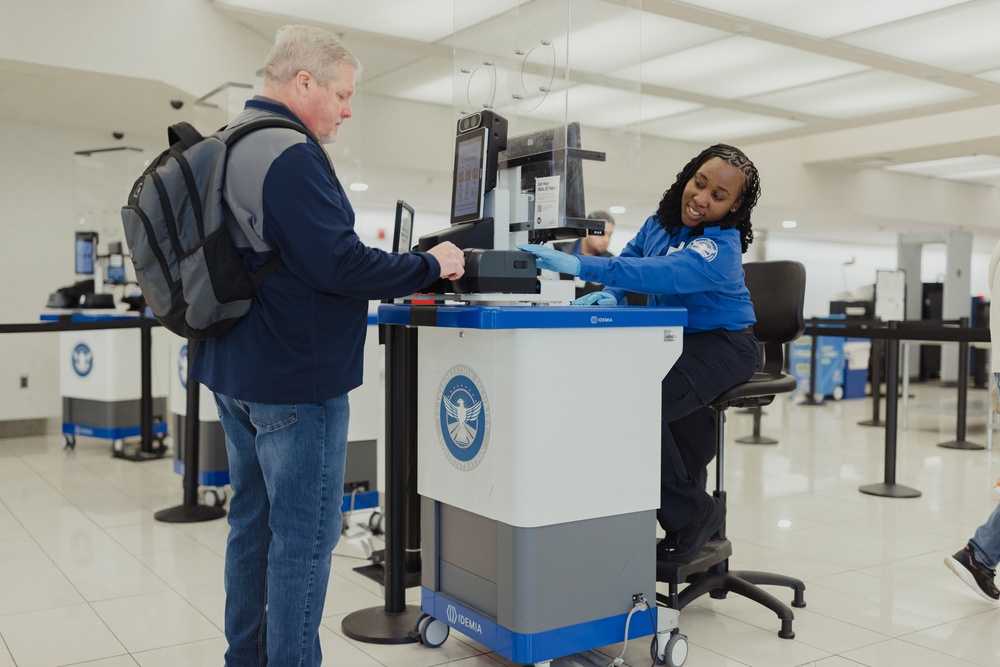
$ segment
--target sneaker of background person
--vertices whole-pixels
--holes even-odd
[[[983,598],[994,602],[1000,600],[1000,592],[994,584],[995,570],[986,567],[977,561],[970,546],[966,545],[964,549],[951,556],[945,558],[945,563],[958,577]]]

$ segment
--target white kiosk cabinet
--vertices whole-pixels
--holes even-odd
[[[63,406],[63,433],[68,447],[75,446],[76,435],[111,440],[114,453],[118,455],[124,451],[124,438],[140,436],[141,362],[141,334],[138,328],[102,329],[60,332],[59,348],[60,362],[60,390]],[[151,351],[153,436],[161,441],[167,432],[166,409],[168,382],[164,371],[167,366],[167,349],[166,332],[156,327],[151,333],[152,342]],[[72,322],[94,322],[133,319],[138,316],[118,313],[74,313],[71,317]],[[58,320],[58,315],[43,314],[41,320],[46,321]]]
[[[537,663],[622,641],[656,632],[655,575],[656,511],[659,505],[660,413],[661,380],[681,353],[685,309],[530,306],[390,306],[379,308],[380,321],[393,325],[418,325],[418,491],[421,496],[422,572],[422,611],[517,663]],[[626,621],[640,593],[651,607]]]

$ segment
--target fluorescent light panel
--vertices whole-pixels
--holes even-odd
[[[735,36],[695,47],[646,62],[641,65],[643,82],[724,99],[737,99],[842,76],[867,69],[863,65],[816,54],[785,46],[751,38]],[[632,75],[631,67],[621,73],[621,76]]]
[[[972,2],[949,11],[851,35],[837,41],[898,58],[958,72],[968,74],[1000,68],[1000,2]]]
[[[865,0],[773,0],[687,0],[687,4],[822,38],[828,38],[915,16],[942,8],[960,4],[966,0],[898,0],[894,2]]]
[[[677,20],[646,12],[633,12],[609,18],[605,22],[580,28],[573,24],[568,58],[570,70],[604,74],[636,66],[639,62],[723,38],[728,34],[722,31]],[[565,52],[565,34],[554,38],[554,46],[558,52]],[[638,81],[638,76],[632,76],[629,80]]]
[[[457,3],[453,0],[377,0],[339,0],[332,2],[325,0],[214,0],[217,4],[269,14],[297,18],[319,23],[432,43],[450,36],[454,31],[478,24],[529,0],[507,0],[503,2],[469,2]]]
[[[784,119],[716,108],[704,109],[643,124],[642,128],[643,134],[684,141],[715,143],[721,141],[730,141],[770,133],[794,129],[801,126],[801,123]]]
[[[648,95],[643,96],[637,91],[629,91],[588,84],[583,84],[549,96],[534,115],[553,121],[578,121],[584,125],[608,129],[634,126],[639,122],[671,116],[701,108],[700,104]]]
[[[750,97],[747,101],[784,110],[834,119],[844,119],[894,111],[971,97],[971,92],[936,83],[881,71],[868,71],[849,76],[760,96]]]
[[[883,167],[886,171],[965,182],[969,182],[994,186],[1000,186],[1000,156],[984,154],[912,163]]]

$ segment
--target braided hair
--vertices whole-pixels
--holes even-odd
[[[717,157],[741,171],[745,177],[740,196],[742,200],[738,209],[734,212],[730,211],[720,221],[708,223],[711,227],[717,225],[724,229],[738,228],[741,238],[742,251],[744,254],[754,239],[750,217],[760,195],[760,184],[757,169],[742,151],[732,146],[724,144],[716,144],[704,150],[689,162],[677,175],[676,181],[665,191],[657,209],[656,216],[660,225],[669,233],[684,226],[681,217],[681,197],[687,184],[703,164],[712,158]],[[702,235],[706,223],[702,222],[691,230],[692,237]]]

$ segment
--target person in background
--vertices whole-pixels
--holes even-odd
[[[615,255],[608,250],[611,236],[614,231],[616,222],[610,213],[598,210],[588,214],[587,219],[604,221],[605,225],[603,234],[589,233],[585,236],[578,239],[554,243],[553,248],[574,255],[581,255],[601,257],[614,257]],[[574,280],[575,286],[575,297],[580,298],[588,294],[602,290],[604,286],[600,283],[588,282],[576,277],[566,274],[560,274],[561,279]],[[627,299],[629,305],[646,305],[646,295],[628,292]]]
[[[963,548],[953,555],[945,558],[945,563],[959,578],[984,599],[994,602],[1000,600],[1000,591],[995,584],[995,570],[1000,560],[1000,506],[998,506],[984,523],[977,528],[973,536]],[[993,303],[1000,294],[1000,241],[994,248],[989,262],[988,275],[990,282],[991,303],[990,314],[990,337],[992,342],[1000,341],[1000,307]],[[1000,412],[1000,354],[992,353],[990,392],[994,412]]]
[[[750,378],[758,366],[759,346],[754,332],[755,314],[744,280],[742,258],[753,238],[750,216],[760,194],[758,170],[740,149],[724,144],[715,144],[690,160],[664,194],[659,206],[617,258],[573,256],[538,245],[518,246],[536,255],[539,268],[566,273],[605,285],[604,289],[573,301],[579,305],[622,305],[628,291],[647,294],[649,306],[679,306],[687,309],[688,323],[684,330],[682,354],[661,382],[661,489],[657,519],[666,535],[657,545],[657,559],[685,563],[695,558],[714,533],[725,523],[725,502],[706,493],[707,467],[716,454],[714,415],[707,405],[724,391]]]
[[[318,667],[322,660],[318,633],[330,574],[331,554],[340,534],[349,413],[348,392],[362,383],[362,360],[369,300],[407,295],[441,278],[459,278],[464,270],[464,253],[449,242],[422,253],[391,254],[365,246],[355,234],[353,209],[321,143],[333,143],[343,122],[349,118],[359,61],[333,34],[307,25],[281,27],[264,67],[264,93],[249,100],[233,125],[272,115],[302,124],[313,136],[288,128],[260,129],[230,147],[224,195],[232,215],[226,222],[251,272],[257,270],[276,252],[283,262],[258,288],[250,312],[226,334],[196,345],[190,376],[213,390],[225,434],[232,491],[225,564],[227,667],[271,665],[278,667]]]
[[[589,232],[584,236],[577,239],[554,243],[553,248],[572,255],[581,255],[603,257],[610,257],[614,256],[608,249],[615,225],[615,221],[611,214],[605,211],[594,211],[587,215],[587,219],[604,221],[604,232],[600,234]],[[599,283],[588,282],[562,273],[561,279],[574,279],[576,287],[576,299],[590,293],[599,291],[604,287]]]

